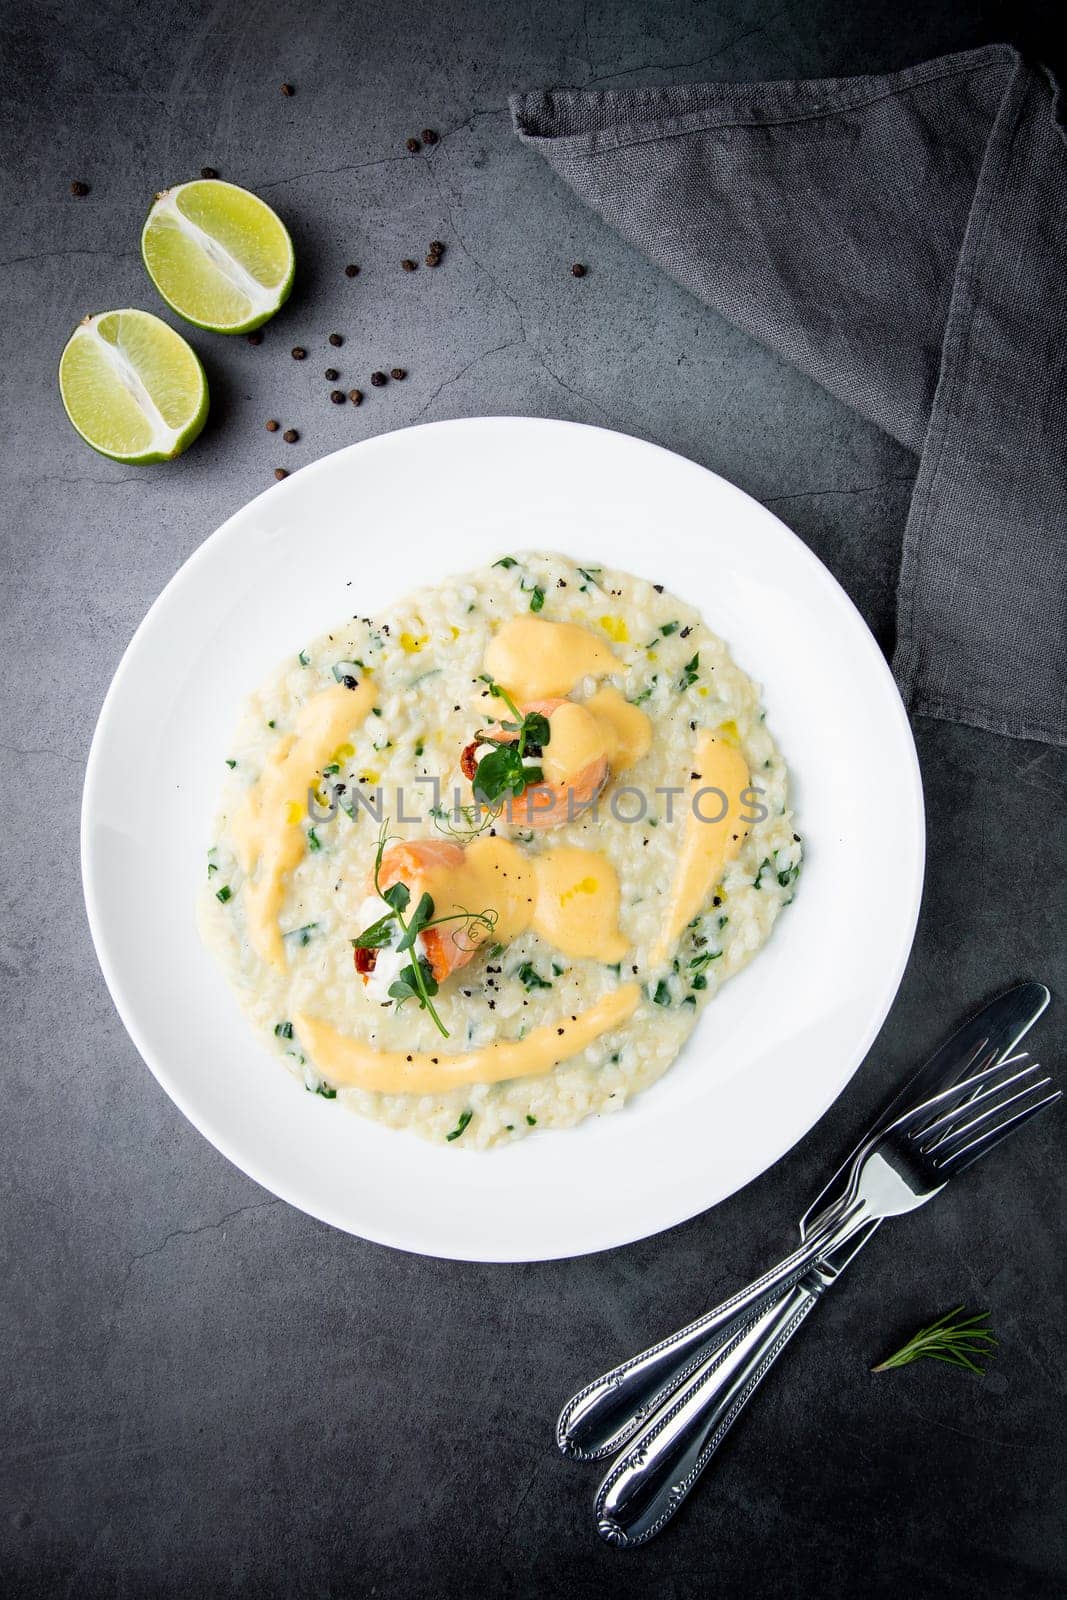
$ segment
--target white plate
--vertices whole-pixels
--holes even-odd
[[[924,831],[920,773],[906,716],[884,659],[851,601],[809,550],[772,514],[722,479],[676,455],[617,433],[562,422],[476,418],[419,427],[362,442],[305,468],[237,513],[194,554],[154,604],[129,646],[103,706],[88,763],[82,814],[83,877],[89,920],[104,977],[133,1041],[169,1096],[218,1149],[264,1187],[320,1219],[372,1240],[431,1255],[498,1262],[558,1258],[624,1244],[694,1216],[750,1181],[792,1146],[833,1102],[865,1055],[893,1001],[911,945],[923,881]],[[193,914],[222,766],[241,701],[283,659],[345,614],[369,614],[413,588],[525,545],[615,565],[664,584],[694,604],[764,690],[768,721],[789,765],[806,860],[796,899],[753,964],[722,990],[669,1073],[619,1113],[483,1154],[439,1147],[365,1121],[306,1091],[257,1044],[197,936]]]

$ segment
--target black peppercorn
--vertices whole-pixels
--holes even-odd
[[[399,367],[395,367],[391,369],[390,376],[397,381],[402,381],[406,376],[406,369]]]
[[[283,438],[287,443],[292,444],[298,441],[300,436],[297,430],[293,428],[289,428],[284,431]]]
[[[217,170],[210,166],[206,166],[201,169],[201,178],[207,180],[215,180],[220,176]]]
[[[358,265],[354,263],[348,263],[345,268],[345,275],[351,278],[357,276],[359,273],[360,269]]]
[[[344,403],[346,398],[344,392],[335,388],[330,393],[329,397],[332,403],[339,405]]]
[[[406,141],[406,147],[409,152],[413,153],[417,153],[421,148],[419,140],[413,137],[409,137]]]
[[[263,333],[255,329],[247,335],[247,342],[254,347],[261,345],[263,338]]]
[[[437,143],[439,137],[436,131],[432,129],[423,129],[421,135],[422,143],[428,146],[432,146]]]
[[[386,374],[380,371],[376,371],[371,373],[371,382],[373,386],[378,387],[385,385],[387,381]]]
[[[445,246],[443,242],[439,240],[435,240],[430,243],[429,248],[430,252],[439,255],[444,252]]]
[[[267,431],[273,433],[278,431],[280,425],[278,421],[274,419],[268,419],[265,424]]]
[[[332,382],[337,380],[339,373],[337,369],[330,367],[324,370],[324,376],[327,380]]]
[[[587,269],[585,265],[581,263],[574,263],[571,269],[572,275],[577,278],[585,277]]]
[[[343,345],[344,340],[341,334],[335,332],[328,335],[328,343],[334,347],[339,347]]]
[[[294,360],[303,361],[306,357],[307,351],[302,347],[297,346],[292,348],[291,355]]]
[[[401,262],[402,269],[406,272],[410,273],[417,270],[417,264],[412,258],[404,258]]]
[[[295,92],[294,85],[287,83],[281,83],[281,94],[286,97],[292,97]]]
[[[274,475],[276,479],[280,481],[288,477],[288,470],[282,467],[278,467],[274,469]]]
[[[357,387],[349,391],[349,398],[353,405],[357,406],[361,404],[363,399],[363,393]]]
[[[75,180],[70,183],[70,192],[72,196],[78,198],[86,196],[90,191],[90,186],[84,182]]]

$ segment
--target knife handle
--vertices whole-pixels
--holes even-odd
[[[804,1275],[827,1246],[839,1247],[859,1229],[871,1226],[857,1214],[839,1207],[798,1249],[745,1288],[703,1316],[592,1381],[567,1402],[557,1422],[557,1443],[561,1452],[574,1460],[593,1461],[613,1454],[697,1368],[732,1339],[749,1319]]]
[[[594,1504],[597,1529],[603,1540],[621,1549],[642,1544],[659,1532],[676,1512],[753,1392],[834,1278],[817,1265],[774,1301],[726,1345],[698,1367],[668,1403],[655,1414],[617,1460],[599,1487]]]

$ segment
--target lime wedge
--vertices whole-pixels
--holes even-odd
[[[84,318],[64,348],[59,367],[59,389],[70,421],[86,443],[110,459],[134,465],[167,461],[181,454],[201,432],[208,413],[208,385],[199,359],[184,339],[154,314],[127,308]]]
[[[160,193],[146,218],[141,241],[143,260],[157,290],[172,309],[198,327],[217,332],[242,333],[255,329],[270,318],[288,298],[294,275],[294,254],[289,234],[273,210],[256,196],[235,185],[214,179],[192,181]]]

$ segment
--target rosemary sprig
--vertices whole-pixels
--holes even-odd
[[[872,1372],[882,1372],[906,1365],[917,1359],[926,1357],[966,1368],[983,1377],[985,1369],[977,1364],[975,1358],[988,1359],[993,1356],[998,1342],[987,1326],[981,1326],[988,1320],[989,1312],[982,1312],[970,1317],[960,1317],[965,1308],[961,1305],[914,1334],[901,1349],[873,1368]]]

